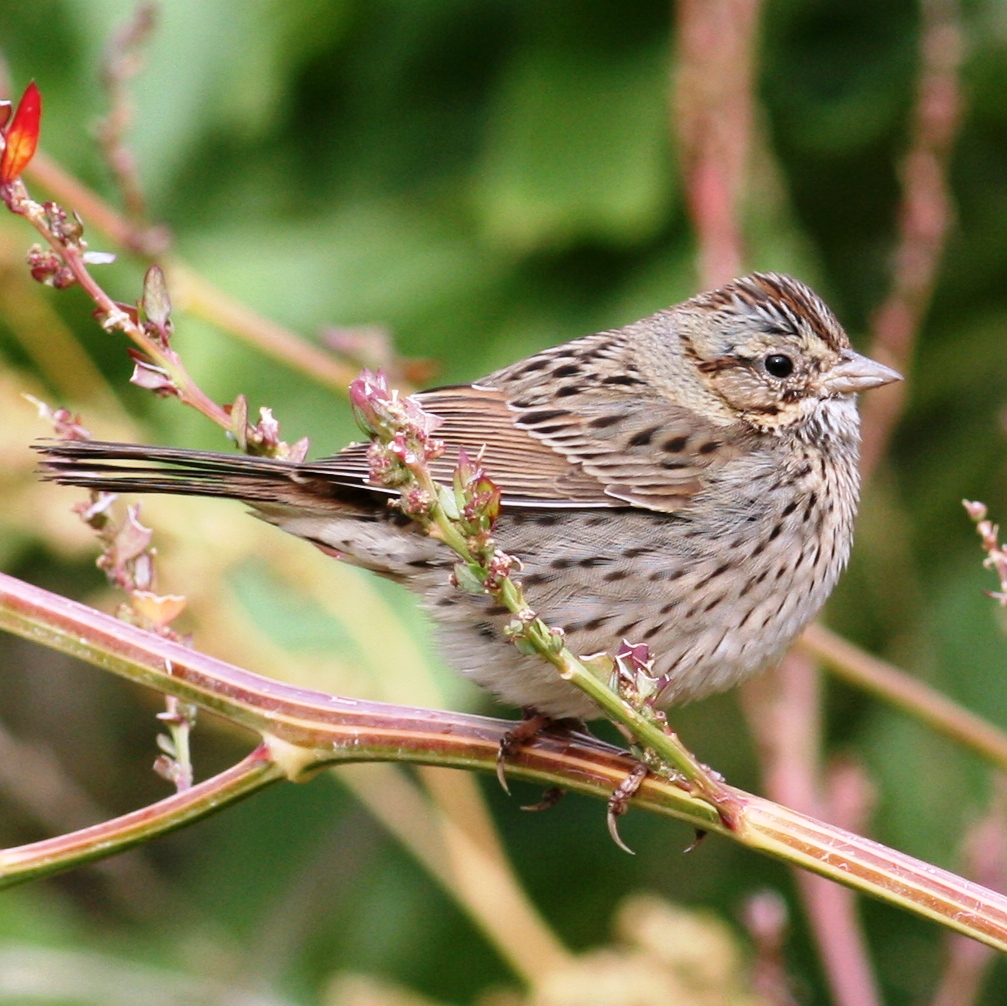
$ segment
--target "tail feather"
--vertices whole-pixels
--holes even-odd
[[[67,440],[38,442],[32,447],[43,456],[39,470],[43,480],[100,491],[174,494],[233,498],[250,502],[289,503],[306,489],[304,477],[298,475],[298,466],[290,462],[244,455],[108,442]],[[317,480],[312,480],[317,493]]]

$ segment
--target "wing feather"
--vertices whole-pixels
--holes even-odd
[[[582,393],[543,404],[516,402],[502,390],[481,384],[435,389],[418,394],[424,408],[443,420],[435,434],[445,442],[446,453],[432,465],[435,479],[449,481],[461,448],[473,456],[481,451],[487,472],[502,489],[505,502],[513,506],[613,507],[632,506],[673,513],[685,509],[714,471],[739,453],[738,432],[701,420],[693,411],[658,397],[587,388]],[[301,472],[349,485],[368,484],[367,444],[352,444],[332,458],[302,466]]]

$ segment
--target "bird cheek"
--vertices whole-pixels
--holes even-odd
[[[747,368],[734,368],[720,372],[713,377],[714,388],[727,403],[739,411],[762,411],[776,404],[779,397],[773,390],[767,387],[760,375]]]

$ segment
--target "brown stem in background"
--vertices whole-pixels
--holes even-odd
[[[1007,883],[1007,804],[1003,782],[1002,779],[986,816],[971,826],[965,834],[963,845],[966,875],[993,889],[1002,891]],[[959,936],[948,934],[945,940],[946,963],[940,986],[931,1006],[971,1006],[977,1002],[985,980],[997,956],[990,948]]]
[[[921,322],[930,303],[948,228],[953,216],[947,178],[950,155],[960,122],[961,101],[959,75],[963,46],[958,0],[921,0],[920,67],[909,151],[901,164],[902,192],[891,292],[874,316],[870,356],[906,374],[909,369]],[[861,469],[864,482],[876,468],[905,404],[906,384],[897,383],[878,390],[862,402],[863,437]]]
[[[1007,772],[1007,734],[990,722],[966,709],[942,693],[904,671],[864,651],[819,624],[808,626],[797,645],[825,664],[833,674],[856,688],[868,692],[984,758],[1001,771]]]
[[[163,254],[170,243],[169,233],[162,227],[145,227],[126,219],[120,212],[60,165],[42,150],[38,150],[24,173],[25,178],[35,182],[60,204],[72,207],[81,215],[87,226],[102,233],[118,246],[147,259]]]
[[[678,4],[678,67],[675,111],[688,202],[699,245],[701,287],[713,288],[743,272],[744,252],[739,210],[748,163],[753,120],[756,41],[760,8],[759,0],[684,0]],[[774,799],[813,813],[822,811],[819,789],[818,678],[807,660],[791,655],[782,671],[742,687],[743,705],[759,751],[766,788]],[[851,892],[797,870],[796,879],[837,1002],[859,1006],[878,1002],[878,994]]]
[[[765,789],[772,799],[816,817],[832,820],[831,809],[819,789],[821,736],[819,676],[810,660],[792,651],[775,675],[766,675],[750,683],[741,691],[747,718],[758,745]],[[873,1006],[881,1001],[852,892],[803,871],[796,871],[795,877],[821,956],[835,1002],[841,1006]]]
[[[676,6],[677,26],[677,50],[673,133],[677,134],[687,201],[698,237],[700,286],[710,290],[743,273],[744,252],[738,205],[743,193],[752,127],[755,56],[760,0],[681,0]]]
[[[162,263],[168,276],[176,306],[231,334],[287,367],[298,371],[317,383],[330,387],[344,395],[349,384],[358,374],[359,368],[342,360],[282,325],[258,313],[244,303],[228,294],[201,276],[176,255],[165,257]]]
[[[177,255],[165,255],[169,241],[167,229],[160,227],[141,227],[131,222],[42,151],[37,151],[24,175],[55,197],[57,201],[78,211],[89,227],[103,233],[119,246],[147,259],[164,255],[159,261],[167,274],[175,307],[188,312],[231,334],[284,365],[306,375],[313,381],[345,393],[347,386],[358,373],[358,369],[303,338],[293,331],[261,315],[201,277]]]
[[[124,143],[124,135],[131,123],[133,113],[129,83],[142,67],[144,49],[156,25],[158,11],[156,3],[146,1],[137,7],[130,21],[113,33],[105,47],[101,63],[101,81],[108,94],[110,105],[108,115],[97,124],[97,135],[104,155],[122,196],[128,217],[142,225],[146,217],[146,202],[139,181],[135,159]]]

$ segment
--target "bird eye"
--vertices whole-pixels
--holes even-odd
[[[782,354],[771,354],[765,358],[764,365],[766,370],[771,376],[782,379],[791,375],[794,369],[794,364],[790,357]]]

